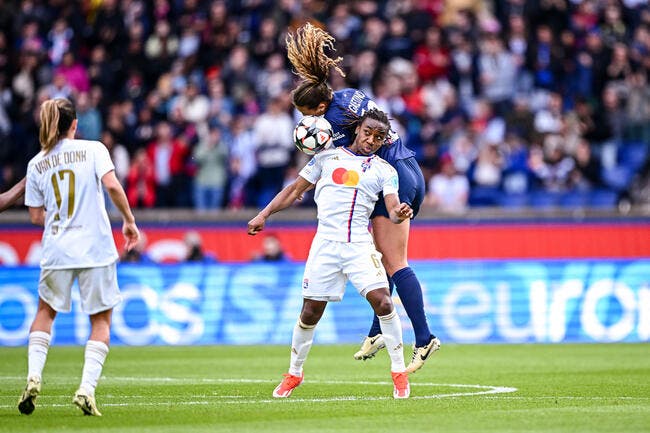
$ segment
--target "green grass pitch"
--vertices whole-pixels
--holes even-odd
[[[314,346],[305,367],[305,381],[289,399],[273,400],[271,393],[288,366],[288,347],[281,346],[112,347],[97,392],[98,405],[104,416],[100,418],[84,417],[71,401],[81,374],[83,347],[51,347],[43,379],[43,389],[35,411],[31,416],[20,415],[16,406],[26,375],[26,348],[0,348],[0,432],[182,432],[404,432],[650,432],[650,344],[448,345],[444,346],[420,371],[411,376],[411,400],[393,400],[387,354],[382,350],[375,359],[360,363],[351,357],[357,346]]]

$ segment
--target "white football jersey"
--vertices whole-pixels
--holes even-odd
[[[42,243],[43,247],[41,265],[42,269],[62,269],[106,266],[116,261],[118,257],[108,216],[106,212],[101,178],[114,167],[107,149],[101,142],[94,141],[63,139],[47,154],[42,151],[28,163],[25,205],[31,207],[45,207],[45,221]]]
[[[318,209],[318,235],[325,239],[342,242],[359,242],[373,240],[368,229],[370,216],[381,192],[385,195],[398,193],[398,175],[395,169],[377,155],[365,156],[357,155],[342,146],[323,151],[315,155],[301,171],[299,175],[312,183],[316,184],[315,199]]]

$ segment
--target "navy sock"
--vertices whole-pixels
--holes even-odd
[[[406,267],[394,273],[392,279],[396,287],[397,292],[412,324],[414,330],[416,341],[416,347],[421,347],[429,343],[432,334],[429,329],[424,309],[423,298],[421,286],[417,277],[410,267]]]
[[[372,325],[369,331],[368,336],[369,337],[373,337],[381,333],[381,330],[379,321],[378,317],[374,314]],[[393,294],[394,284],[392,278],[388,277],[389,285],[389,291],[391,295]]]

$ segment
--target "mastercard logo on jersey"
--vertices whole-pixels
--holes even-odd
[[[359,172],[352,170],[348,170],[344,168],[338,168],[333,171],[332,175],[332,179],[334,183],[343,185],[348,186],[356,186],[359,182]]]

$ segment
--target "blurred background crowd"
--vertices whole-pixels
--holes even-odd
[[[285,55],[284,36],[309,20],[336,37],[336,54],[344,57],[345,78],[332,74],[333,88],[355,87],[364,91],[392,116],[393,127],[416,154],[427,180],[426,206],[448,212],[461,212],[470,206],[603,207],[650,202],[650,7],[647,0],[387,0],[383,1],[259,0],[4,0],[0,5],[0,190],[8,189],[24,175],[27,161],[38,152],[38,109],[43,99],[67,97],[75,102],[79,118],[78,138],[102,141],[109,149],[132,206],[142,208],[234,209],[265,206],[268,198],[294,177],[307,159],[292,144],[292,131],[298,117],[289,100],[296,80]],[[312,205],[307,197],[300,205]]]

